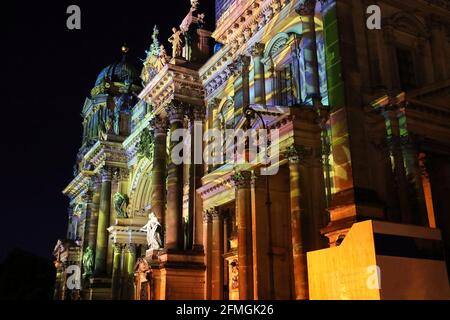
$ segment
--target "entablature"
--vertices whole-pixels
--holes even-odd
[[[144,89],[139,96],[139,98],[145,100],[146,102],[154,107],[154,114],[165,114],[164,108],[170,104],[174,100],[181,101],[193,105],[200,106],[204,106],[204,91],[198,71],[179,65],[172,63],[168,63],[159,73]]]

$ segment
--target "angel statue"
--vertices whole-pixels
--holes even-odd
[[[88,246],[85,251],[82,258],[83,262],[83,278],[89,277],[93,274],[94,268],[94,256],[92,248],[89,246]]]
[[[162,248],[163,246],[163,238],[162,227],[157,218],[155,214],[153,212],[148,215],[149,219],[146,225],[141,228],[141,231],[146,231],[147,233],[147,242],[150,250],[158,250]]]
[[[129,204],[129,197],[125,194],[119,193],[121,192],[116,192],[114,196],[114,205],[117,217],[118,218],[128,218],[128,214],[127,214],[126,210]]]

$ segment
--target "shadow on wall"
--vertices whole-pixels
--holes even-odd
[[[33,254],[17,248],[11,251],[5,260],[0,266],[0,300],[52,300],[53,296],[56,273],[53,262],[49,259],[36,256]]]

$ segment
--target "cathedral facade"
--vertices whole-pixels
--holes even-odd
[[[63,192],[70,198],[68,237],[58,241],[55,251],[57,274],[55,299],[119,299],[142,300],[189,299],[227,300],[310,299],[450,299],[448,274],[450,247],[450,2],[425,0],[403,1],[379,1],[381,29],[370,30],[367,25],[369,0],[216,0],[216,28],[213,33],[204,29],[205,15],[198,10],[198,1],[191,1],[191,9],[169,40],[173,50],[166,50],[159,40],[157,27],[141,71],[126,61],[127,47],[122,48],[124,58],[102,70],[83,108],[83,139],[74,170],[74,178]],[[258,142],[267,132],[266,145],[252,149],[248,132],[256,132]],[[189,137],[180,154],[180,132]],[[246,137],[227,139],[230,132],[243,132]],[[239,149],[243,150],[242,161],[236,161]],[[188,161],[177,161],[176,153]]]

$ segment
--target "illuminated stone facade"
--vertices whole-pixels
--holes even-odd
[[[58,274],[56,298],[109,299],[309,299],[308,282],[314,285],[314,298],[321,298],[317,269],[325,266],[309,263],[327,258],[306,255],[314,251],[345,244],[345,236],[356,222],[370,220],[391,222],[400,227],[373,227],[383,233],[410,239],[413,248],[400,246],[395,255],[421,260],[421,247],[412,235],[432,241],[433,259],[445,263],[450,258],[450,126],[450,5],[448,1],[378,1],[382,15],[382,30],[366,29],[366,1],[335,0],[236,0],[217,2],[217,26],[213,34],[203,29],[203,16],[197,12],[196,2],[178,30],[174,30],[172,58],[160,44],[156,30],[141,76],[124,60],[107,67],[101,74],[84,108],[84,140],[78,158],[74,179],[64,191],[70,198],[68,241],[62,241],[56,249]],[[279,140],[270,148],[279,148],[278,174],[271,176],[260,175],[264,164],[176,164],[170,156],[175,144],[170,138],[175,129],[186,128],[195,136],[198,124],[203,130],[218,129],[266,128],[279,131]],[[145,226],[152,211],[162,227],[163,247],[148,251]],[[72,264],[78,265],[83,275],[80,290],[68,290],[66,269]],[[337,298],[382,297],[378,295],[343,295]],[[403,232],[402,225],[415,225],[423,228]],[[210,36],[219,44],[211,57]],[[175,46],[180,33],[185,39],[182,49]],[[447,255],[436,249],[435,243],[444,244]],[[61,261],[60,256],[71,252],[74,257]],[[449,282],[444,270],[440,280]]]

